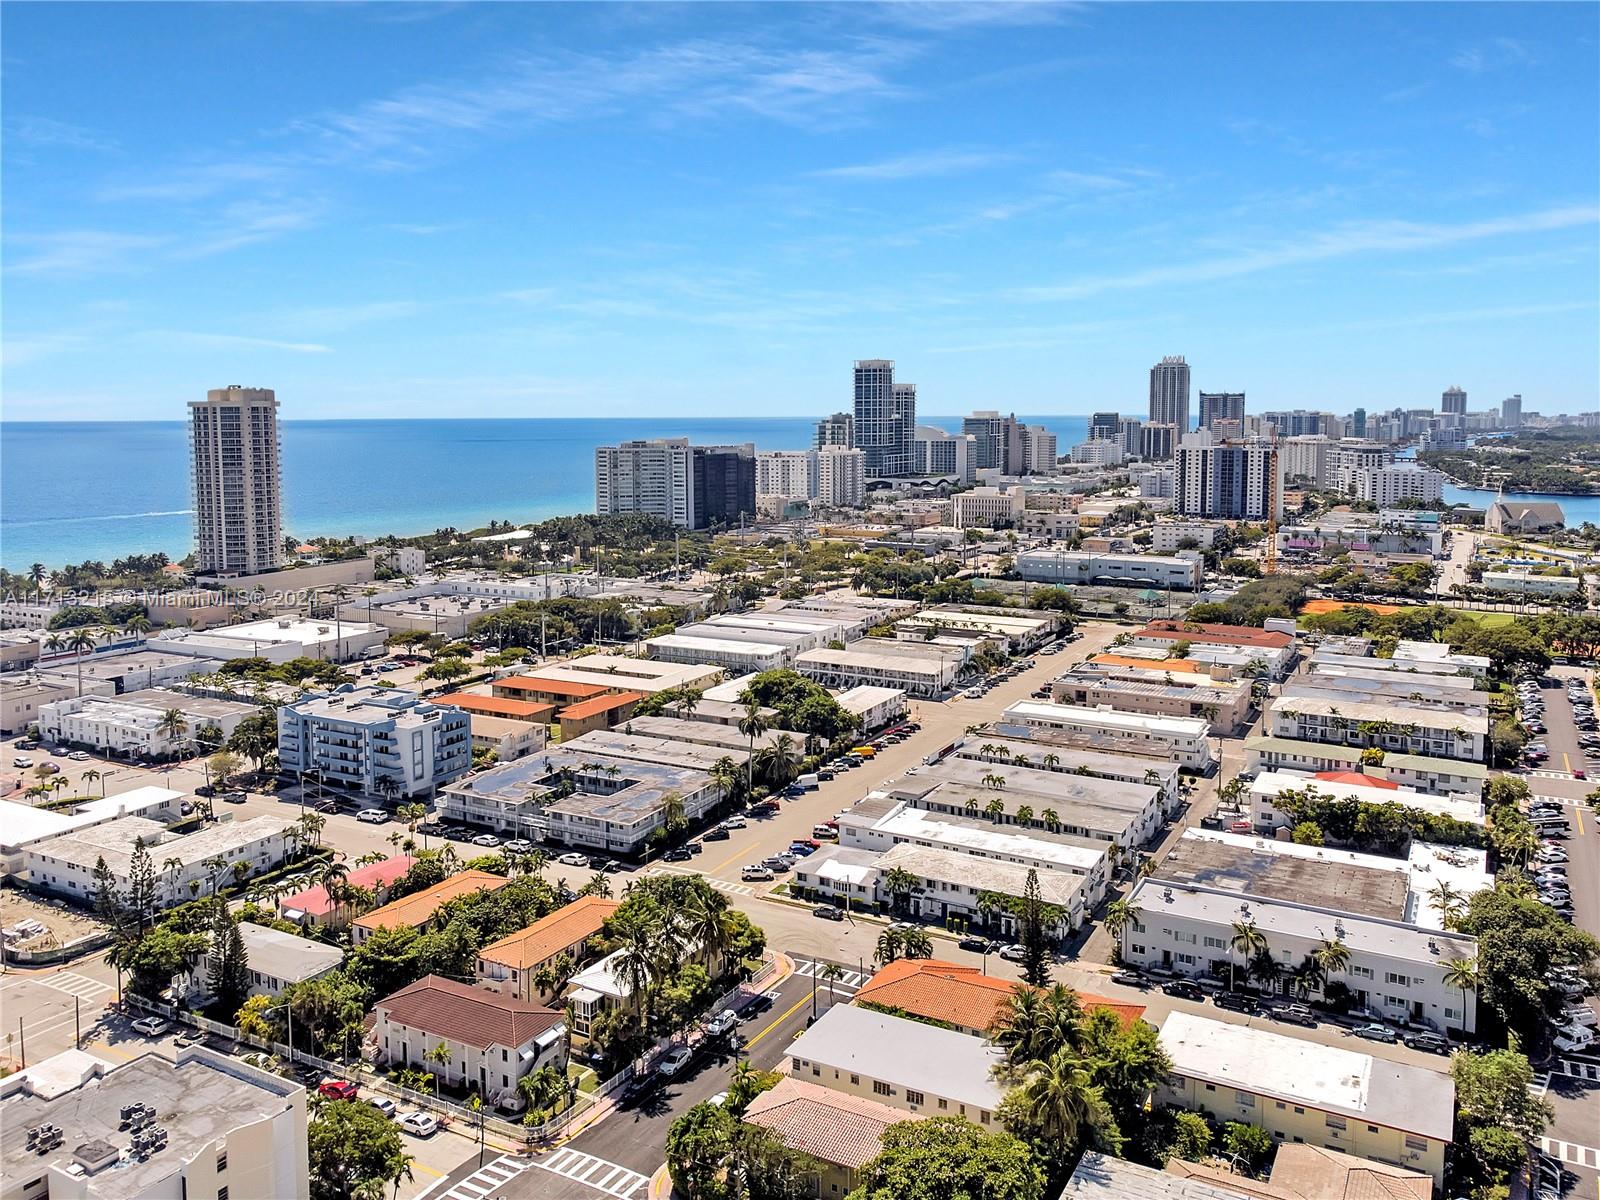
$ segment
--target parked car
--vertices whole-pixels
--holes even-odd
[[[727,840],[731,837],[730,831],[725,826],[716,826],[706,831],[702,836],[704,841]]]
[[[158,1037],[166,1033],[171,1028],[167,1021],[159,1017],[151,1016],[132,1021],[132,1028],[137,1032],[148,1037]]]
[[[741,872],[741,879],[746,882],[759,881],[769,881],[775,878],[773,871],[763,864],[751,864],[744,867]]]
[[[354,1100],[358,1093],[358,1085],[348,1081],[331,1078],[322,1081],[317,1088],[318,1094],[328,1099],[339,1100]]]
[[[78,750],[71,753],[67,756],[69,760],[80,762],[89,761],[91,756],[87,751]]]
[[[1376,1023],[1369,1023],[1354,1027],[1350,1031],[1354,1036],[1367,1040],[1394,1044],[1397,1040],[1397,1034],[1387,1026]]]
[[[503,847],[506,851],[519,854],[529,853],[535,849],[533,843],[525,839],[518,838],[507,841]]]
[[[386,823],[389,819],[389,815],[386,810],[378,808],[367,808],[356,812],[356,819],[366,823],[377,824]]]
[[[690,850],[686,846],[669,849],[661,854],[662,861],[669,862],[676,862],[689,861],[693,856]]]
[[[1247,1013],[1255,1013],[1258,1009],[1258,1002],[1255,996],[1244,993],[1229,991],[1221,991],[1213,998],[1213,1002],[1217,1007]]]
[[[397,1106],[393,1100],[385,1096],[374,1096],[368,1098],[367,1103],[382,1113],[386,1117],[392,1120],[397,1116]]]
[[[693,1059],[694,1053],[692,1048],[687,1045],[678,1045],[670,1049],[660,1062],[658,1070],[663,1077],[670,1078],[674,1077],[685,1069]]]
[[[13,767],[18,769],[29,768],[33,766],[33,759],[24,755],[20,755],[13,758]]]
[[[1415,1050],[1448,1055],[1451,1051],[1451,1045],[1445,1037],[1429,1031],[1423,1031],[1405,1036],[1403,1040],[1405,1045]]]
[[[730,1008],[714,1015],[705,1025],[704,1032],[708,1038],[718,1038],[726,1035],[736,1028],[738,1021],[738,1014]]]
[[[587,855],[575,852],[569,852],[558,857],[557,862],[563,865],[578,867],[588,867],[590,861]]]
[[[431,1115],[418,1111],[413,1111],[402,1114],[397,1118],[397,1122],[403,1130],[417,1137],[431,1137],[439,1128],[437,1120]]]
[[[958,943],[959,948],[973,952],[986,953],[991,950],[991,945],[988,939],[975,935],[968,935],[961,938]]]
[[[813,909],[813,915],[819,918],[838,922],[845,921],[845,916],[842,910],[832,905],[821,905]]]
[[[488,848],[498,848],[501,844],[501,840],[497,835],[485,833],[476,836],[471,839],[471,844],[481,847]]]
[[[1203,1001],[1204,993],[1197,985],[1190,981],[1181,979],[1170,981],[1162,985],[1161,990],[1165,995],[1196,1001]]]
[[[595,863],[595,868],[603,873],[614,874],[619,873],[624,869],[622,863],[615,859],[608,858]]]
[[[1023,962],[1026,957],[1026,949],[1020,944],[1014,943],[1003,946],[999,951],[999,956],[1006,961],[1017,963]]]
[[[1268,1012],[1272,1019],[1311,1028],[1317,1025],[1317,1018],[1311,1009],[1302,1003],[1277,1004]]]
[[[1112,982],[1127,986],[1139,988],[1148,987],[1148,981],[1140,973],[1130,970],[1120,970],[1113,973],[1111,977]]]
[[[721,823],[724,828],[731,829],[745,828],[747,823],[744,817],[735,814],[729,816]]]

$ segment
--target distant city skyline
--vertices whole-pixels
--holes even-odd
[[[283,418],[812,415],[851,410],[844,364],[881,355],[918,383],[918,413],[1147,411],[1150,364],[1183,353],[1196,391],[1246,390],[1256,411],[1431,407],[1456,382],[1486,408],[1519,393],[1530,413],[1600,410],[1600,90],[1593,5],[1272,6],[988,4],[713,6],[510,5],[8,6],[4,11],[4,378],[7,419],[181,419],[188,398],[240,378],[275,388]],[[226,80],[227,103],[204,103],[199,64]],[[1172,73],[1173,45],[1195,71]]]

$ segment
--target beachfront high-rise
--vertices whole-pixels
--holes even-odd
[[[1501,423],[1503,428],[1509,430],[1516,430],[1521,428],[1522,422],[1522,398],[1519,393],[1508,398],[1502,403],[1501,412]]]
[[[1190,369],[1183,356],[1167,356],[1151,368],[1150,377],[1148,422],[1152,424],[1169,424],[1175,426],[1180,438],[1190,430],[1189,415]]]
[[[1217,421],[1229,421],[1243,424],[1245,413],[1245,392],[1233,393],[1228,392],[1210,393],[1202,391],[1199,394],[1199,407],[1198,428],[1203,429],[1213,429]]]
[[[831,446],[850,448],[855,447],[854,413],[836,412],[818,421],[813,442],[813,450]]]
[[[755,516],[756,465],[754,445],[718,446],[691,446],[685,437],[629,441],[613,447],[596,447],[596,512],[601,515],[640,513],[656,516],[682,528],[696,529],[719,525],[737,525],[743,517]]]
[[[1467,398],[1467,392],[1458,386],[1452,386],[1443,392],[1441,398],[1440,412],[1444,414],[1453,414],[1462,415],[1466,414]]]
[[[857,360],[854,365],[854,426],[855,446],[864,451],[866,471],[869,477],[901,477],[914,473],[913,453],[916,401],[915,384],[895,383],[893,360]]]
[[[201,574],[246,575],[278,568],[284,555],[281,510],[280,448],[274,390],[233,386],[208,391],[206,401],[190,401],[191,476],[194,510],[196,568]]]

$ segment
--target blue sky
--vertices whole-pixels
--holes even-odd
[[[852,358],[895,357],[929,413],[993,406],[1035,413],[1143,408],[1148,366],[1164,354],[1187,354],[1197,389],[1247,389],[1252,408],[1424,406],[1458,383],[1478,409],[1520,391],[1529,409],[1552,412],[1600,408],[1599,8],[1591,4],[605,6],[12,4],[4,6],[4,413],[9,419],[174,418],[209,385],[275,386],[287,417],[804,414],[847,406]]]

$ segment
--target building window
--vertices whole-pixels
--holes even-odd
[[[860,1081],[859,1079],[859,1075],[852,1073],[850,1077],[850,1081],[853,1086],[859,1086]]]
[[[921,1092],[908,1089],[906,1093],[906,1100],[908,1104],[919,1105],[925,1104],[925,1096]]]
[[[873,1088],[876,1095],[889,1096],[893,1095],[893,1088],[888,1084],[881,1081],[874,1081]]]
[[[1235,1090],[1236,1103],[1243,1107],[1255,1107],[1255,1097],[1251,1094]]]
[[[937,1105],[940,1110],[948,1110],[948,1101],[944,1098],[938,1098]]]
[[[227,1156],[227,1152],[225,1149],[218,1152],[216,1162],[216,1171],[219,1173],[226,1171],[228,1162]]]
[[[1427,1151],[1429,1147],[1428,1139],[1407,1134],[1403,1140],[1407,1149],[1418,1151]]]
[[[820,1077],[820,1067],[814,1063],[811,1068],[813,1076]]]
[[[1327,1128],[1341,1131],[1346,1129],[1346,1121],[1344,1117],[1328,1114],[1325,1117],[1325,1124]]]
[[[990,1124],[990,1113],[980,1109],[980,1123],[984,1125]]]

